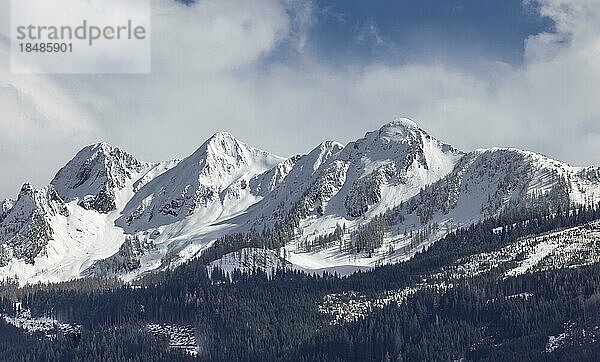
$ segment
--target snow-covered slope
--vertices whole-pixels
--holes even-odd
[[[286,160],[269,153],[249,146],[237,140],[229,133],[221,132],[214,135],[190,156],[181,161],[178,165],[142,186],[125,208],[123,215],[118,221],[118,225],[130,232],[150,229],[175,223],[194,215],[194,222],[208,224],[226,216],[239,212],[256,202],[261,182],[254,183],[257,193],[253,193],[250,183],[257,176],[273,168]],[[277,173],[272,176],[277,183],[277,177],[281,177]],[[266,185],[267,190],[274,186]]]
[[[364,220],[342,220],[331,218],[328,227],[324,226],[327,219],[320,218],[301,223],[305,228],[295,243],[288,245],[289,259],[297,265],[340,266],[352,263],[356,265],[371,266],[405,260],[454,229],[466,226],[490,216],[498,215],[503,212],[516,212],[536,209],[548,212],[568,208],[573,205],[596,205],[600,200],[599,168],[587,167],[574,167],[536,153],[514,149],[496,149],[478,150],[464,155],[449,174],[437,181],[425,186],[412,197],[401,203],[385,205],[390,208],[374,207],[377,212],[386,216],[388,226],[384,232],[383,241],[373,252],[354,254],[340,251],[341,246],[355,241],[357,237],[351,235],[362,225],[368,224],[377,214],[368,212]],[[307,251],[303,244],[315,239],[319,229],[333,232],[335,225],[343,221],[349,230],[340,241],[315,250]]]
[[[138,272],[166,266],[164,261],[179,263],[198,254],[211,245],[216,238],[229,233],[270,230],[279,233],[289,233],[293,228],[299,236],[287,248],[299,268],[324,269],[331,267],[371,266],[377,259],[352,256],[352,260],[346,255],[335,250],[326,250],[307,255],[301,249],[300,244],[307,239],[330,233],[342,222],[350,227],[367,222],[369,218],[408,200],[423,188],[449,174],[463,153],[429,135],[410,120],[400,119],[385,125],[379,130],[367,133],[364,137],[345,146],[333,141],[323,142],[306,155],[288,160],[252,179],[247,195],[253,196],[249,203],[247,197],[241,197],[237,202],[238,206],[233,213],[218,202],[184,215],[162,215],[157,223],[148,211],[160,209],[162,205],[182,207],[190,197],[180,197],[183,193],[179,191],[175,193],[180,198],[173,202],[171,195],[160,203],[150,202],[156,193],[165,193],[163,185],[190,184],[185,182],[165,180],[178,170],[174,169],[155,180],[156,188],[150,195],[143,193],[136,195],[134,208],[143,212],[130,214],[131,224],[122,225],[149,246],[147,255],[136,253],[134,260],[129,259],[131,253],[122,251],[109,265],[140,265]],[[269,192],[255,194],[253,190],[266,190],[260,184],[270,185]],[[135,224],[136,215],[152,222]]]
[[[405,260],[454,229],[500,213],[535,209],[554,210],[582,204],[597,204],[600,200],[600,168],[572,166],[529,151],[497,148],[464,154],[430,136],[410,121],[400,120],[386,125],[338,151],[330,151],[325,144],[299,160],[279,188],[252,208],[249,213],[233,221],[240,226],[239,230],[250,229],[261,230],[293,225],[295,232],[291,242],[286,247],[289,261],[303,268],[343,267],[347,265],[372,266]],[[385,215],[388,224],[383,235],[383,242],[372,251],[355,253],[350,246],[360,238],[359,231],[378,215]],[[340,224],[346,228],[343,234],[336,242],[317,242],[318,238],[333,233]],[[328,157],[315,157],[323,153]]]
[[[343,238],[348,239],[350,231],[367,222],[373,217],[408,201],[423,189],[450,174],[464,153],[436,139],[407,119],[399,119],[385,125],[377,131],[369,132],[362,138],[343,146],[334,142],[325,142],[298,160],[280,186],[261,201],[250,208],[248,213],[228,221],[238,226],[237,231],[258,230],[271,230],[275,232],[282,227],[289,237],[290,224],[294,229],[294,240],[286,247],[290,254],[290,259],[300,267],[318,269],[351,265],[372,266],[379,262],[378,258],[350,255],[340,251],[338,245],[307,252],[302,244],[334,231],[338,225],[345,225],[349,231]]]
[[[437,181],[450,173],[463,154],[452,147],[433,138],[411,121],[406,119],[401,119],[385,125],[380,130],[367,133],[364,137],[345,146],[334,142],[325,142],[297,161],[279,188],[251,209],[255,212],[249,213],[247,222],[255,228],[273,227],[274,223],[284,223],[293,219],[298,222],[314,216],[323,220],[334,219],[348,222],[363,217],[368,213],[373,214],[398,205],[415,195],[424,187]],[[317,219],[315,229],[325,227]]]
[[[408,119],[398,119],[345,146],[332,141],[325,141],[305,155],[284,159],[247,145],[225,132],[216,133],[186,159],[153,164],[140,161],[128,153],[103,143],[86,147],[58,172],[50,186],[37,190],[26,184],[16,201],[4,200],[0,212],[0,277],[18,275],[22,281],[55,281],[96,274],[134,278],[148,271],[175,266],[198,255],[224,235],[258,233],[285,245],[281,250],[294,268],[308,270],[365,268],[406,259],[452,230],[500,213],[537,208],[549,209],[600,202],[600,168],[571,166],[528,151],[498,148],[464,153],[433,137]],[[234,251],[215,263],[226,265],[240,264]],[[240,244],[246,255],[260,249]]]
[[[117,223],[128,235],[125,243],[117,253],[107,260],[95,264],[86,274],[99,274],[129,273],[134,276],[138,273],[183,262],[210,245],[215,238],[228,233],[234,225],[214,226],[214,224],[243,213],[251,206],[276,189],[293,166],[297,158],[285,159],[247,145],[226,132],[219,132],[210,138],[192,154],[167,171],[139,187],[132,199],[128,202]]]
[[[549,209],[566,208],[573,204],[594,204],[600,200],[599,168],[584,168],[571,166],[536,153],[514,149],[496,149],[480,150],[467,154],[447,177],[425,189],[408,203],[405,208],[409,214],[416,215],[424,223],[434,220],[438,221],[449,218],[464,224],[483,217],[496,215],[504,210],[512,210],[543,207]]]
[[[21,283],[43,281],[61,281],[79,277],[83,271],[95,262],[109,257],[117,252],[126,239],[123,230],[115,225],[115,221],[119,216],[125,204],[134,194],[134,183],[151,179],[173,166],[176,161],[154,164],[137,161],[133,156],[106,144],[98,144],[85,148],[56,175],[53,184],[38,190],[28,184],[24,185],[19,196],[0,221],[0,278],[18,276]],[[56,188],[62,190],[62,196]]]

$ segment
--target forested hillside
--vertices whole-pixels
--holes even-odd
[[[493,265],[477,264],[476,272],[467,272],[475,256],[500,252],[531,235],[551,235],[557,230],[585,230],[589,232],[566,234],[586,241],[594,228],[592,221],[600,219],[600,208],[580,208],[551,214],[514,213],[493,218],[449,235],[407,262],[385,266],[346,277],[326,274],[312,276],[282,267],[269,275],[259,268],[253,271],[227,273],[217,267],[206,269],[211,252],[176,269],[152,274],[132,284],[111,278],[91,278],[57,284],[18,287],[17,281],[6,280],[1,286],[0,348],[6,360],[102,360],[283,360],[406,360],[564,360],[592,360],[599,350],[596,334],[600,332],[600,263],[586,263],[566,270],[559,265],[542,270],[512,275],[506,274],[526,256],[513,256]],[[600,244],[591,241],[590,247],[598,256]]]

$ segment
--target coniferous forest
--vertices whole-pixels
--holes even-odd
[[[559,362],[600,362],[600,0],[0,0],[0,109],[0,362],[160,362],[164,361],[249,362]]]
[[[407,262],[385,266],[343,277],[329,274],[311,275],[282,268],[270,274],[258,268],[250,272],[235,271],[230,274],[216,267],[208,269],[205,264],[240,239],[223,240],[201,257],[175,269],[148,275],[143,279],[127,285],[116,278],[91,278],[57,284],[18,287],[16,280],[5,280],[0,286],[0,305],[2,316],[12,316],[26,309],[32,317],[49,318],[78,327],[67,332],[25,331],[0,317],[0,347],[2,360],[19,361],[180,361],[193,360],[218,361],[349,361],[550,360],[597,360],[600,350],[600,264],[590,264],[575,268],[558,268],[506,277],[502,266],[486,272],[444,281],[442,288],[416,288],[398,303],[370,304],[353,318],[341,323],[320,308],[330,295],[360,295],[364,302],[417,285],[462,258],[482,252],[493,252],[523,237],[581,225],[600,218],[599,208],[583,208],[544,214],[520,214],[502,215],[450,234]],[[197,348],[196,355],[174,347],[167,336],[150,332],[149,325],[191,325]]]

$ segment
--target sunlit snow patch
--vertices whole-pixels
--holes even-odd
[[[181,350],[194,357],[198,355],[199,351],[199,347],[197,343],[195,334],[194,327],[187,325],[161,324],[154,324],[150,323],[146,326],[149,332],[155,335],[163,335],[169,338],[169,348]]]
[[[40,332],[44,334],[46,338],[53,339],[59,334],[66,335],[72,334],[73,335],[80,333],[81,326],[75,324],[63,323],[51,317],[46,316],[40,317],[36,317],[32,316],[31,311],[27,309],[18,311],[14,316],[4,315],[0,315],[7,323],[25,331],[27,334],[34,334]]]

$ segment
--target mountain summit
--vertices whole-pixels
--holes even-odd
[[[249,252],[258,246],[283,249],[288,262],[303,270],[346,267],[365,267],[405,260],[453,230],[497,215],[542,210],[547,212],[600,202],[600,169],[595,167],[574,167],[532,152],[500,148],[463,152],[433,137],[411,120],[400,118],[345,145],[332,141],[324,141],[306,154],[286,159],[248,145],[226,132],[216,133],[185,159],[158,163],[143,162],[118,148],[102,143],[85,147],[57,173],[49,186],[38,190],[26,184],[16,200],[4,200],[0,214],[0,276],[19,275],[23,281],[64,280],[98,273],[124,275],[133,278],[152,270],[178,264],[203,253],[218,242],[232,252],[247,247]]]
[[[128,182],[137,174],[148,168],[149,164],[138,160],[132,155],[106,143],[99,143],[84,148],[65,166],[59,171],[51,182],[61,197],[68,202],[75,200],[79,200],[79,205],[87,209],[92,209],[104,213],[117,210],[117,202],[116,193],[124,188]]]
[[[69,213],[64,202],[51,185],[41,189],[36,189],[28,183],[23,185],[16,201],[7,209],[3,208],[3,216],[0,220],[0,267],[5,267],[12,258],[20,259],[29,264],[34,264],[37,257],[45,253],[48,245],[54,237],[53,218],[57,216],[68,217]]]
[[[142,187],[127,205],[122,216],[117,223],[128,231],[143,230],[175,223],[195,214],[203,223],[212,222],[222,215],[239,211],[253,203],[255,199],[249,189],[248,184],[251,179],[285,161],[285,159],[247,145],[226,132],[219,132],[208,139],[190,156],[182,160],[179,164]]]

